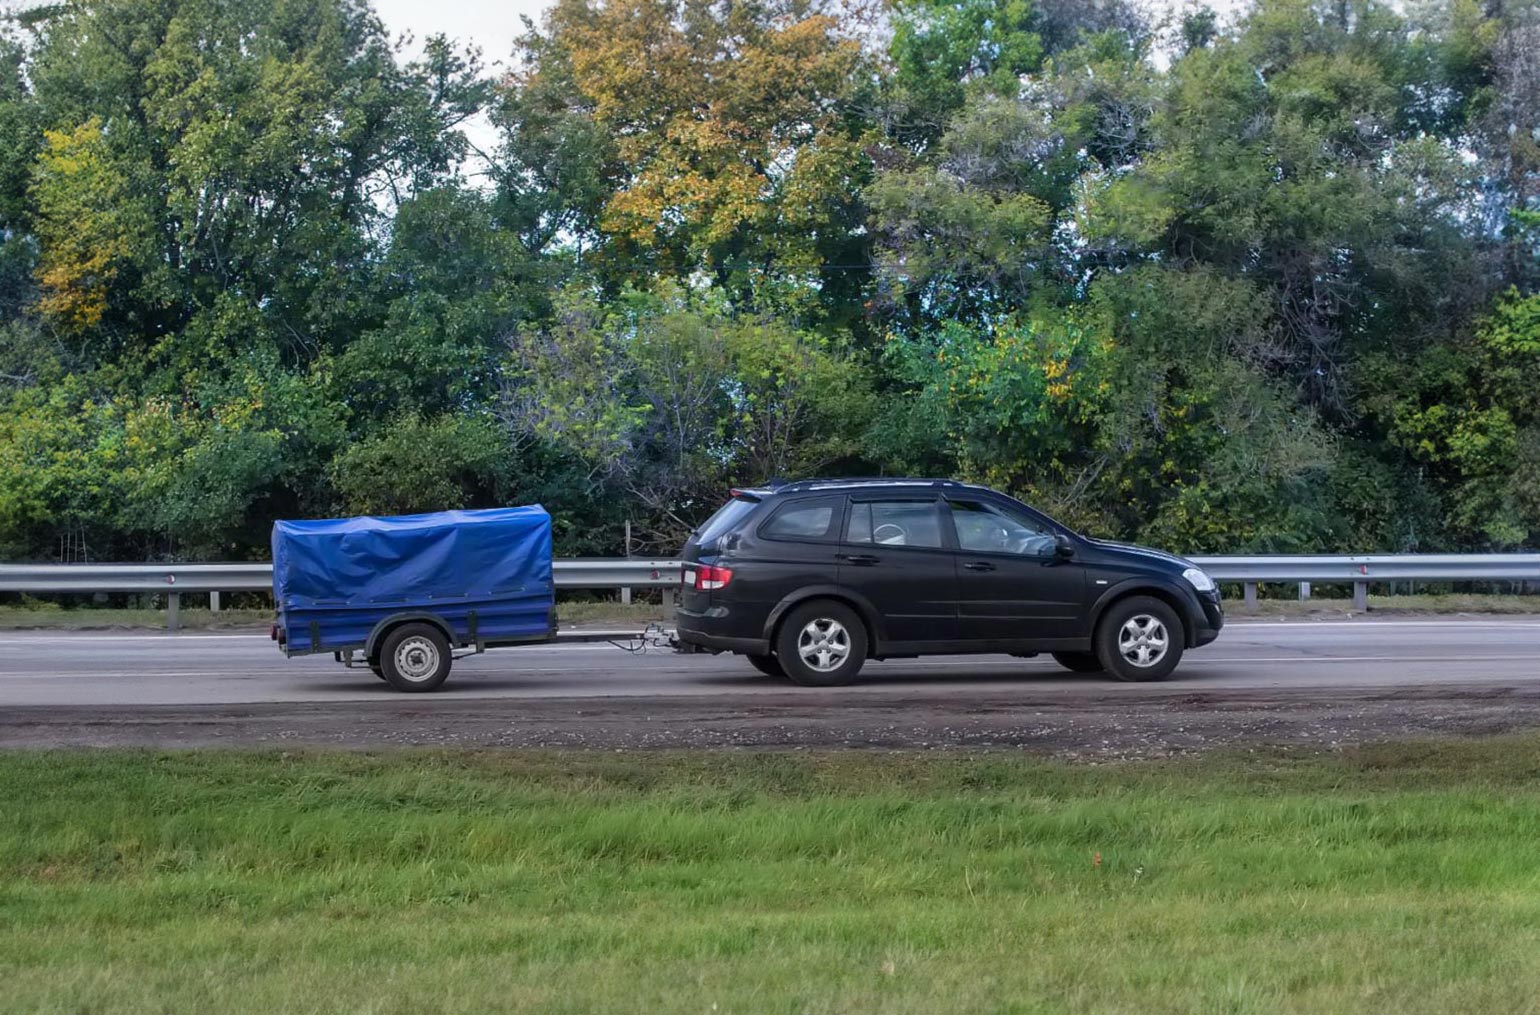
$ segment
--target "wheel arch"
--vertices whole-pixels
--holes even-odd
[[[393,614],[377,622],[366,640],[364,651],[365,657],[372,659],[376,657],[380,646],[390,631],[407,623],[420,622],[427,623],[438,629],[445,637],[452,650],[456,644],[456,637],[450,625],[440,617],[432,613],[416,611]]]
[[[866,629],[869,657],[877,656],[886,638],[886,633],[880,622],[880,613],[863,597],[845,588],[833,585],[818,585],[800,589],[782,598],[768,614],[763,631],[767,644],[773,647],[783,620],[792,609],[812,600],[826,599],[841,603],[854,611]]]
[[[1147,596],[1161,601],[1171,608],[1182,622],[1184,648],[1195,648],[1198,625],[1196,603],[1173,583],[1150,577],[1138,577],[1125,580],[1105,590],[1092,607],[1090,629],[1093,646],[1101,622],[1106,612],[1119,602],[1135,596]]]

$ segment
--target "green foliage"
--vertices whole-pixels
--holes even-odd
[[[330,465],[331,478],[341,497],[341,507],[350,514],[390,515],[494,505],[512,493],[507,482],[514,459],[506,431],[488,417],[443,416],[428,420],[414,414],[394,417],[371,436],[346,448]]]
[[[832,281],[838,294],[854,295],[819,269],[860,256],[863,244],[851,234],[861,225],[860,187],[866,182],[865,125],[855,113],[869,75],[854,24],[799,0],[721,6],[701,0],[562,0],[553,6],[543,27],[520,42],[524,68],[508,80],[501,115],[511,137],[499,175],[515,203],[536,217],[530,224],[546,236],[565,222],[591,231],[604,248],[598,261],[616,288],[638,282],[636,274],[684,277],[703,270],[741,302],[765,309],[790,287],[807,303],[834,312],[821,288]],[[573,202],[570,212],[527,194],[540,181]]]
[[[936,433],[944,434],[945,460],[965,476],[1016,492],[1071,523],[1107,534],[1135,531],[1179,550],[1304,550],[1330,538],[1321,494],[1312,492],[1330,461],[1329,439],[1309,415],[1301,415],[1286,392],[1226,354],[1226,344],[1244,345],[1262,304],[1247,284],[1228,283],[1206,272],[1183,274],[1150,268],[1099,283],[1084,308],[1070,314],[1042,311],[985,329],[949,322],[922,341],[894,336],[888,348],[895,374],[909,382],[909,401],[890,414],[878,436],[893,441],[900,460],[914,453],[904,439],[937,443]],[[892,414],[911,413],[917,422],[894,428]]]
[[[624,521],[663,553],[734,484],[827,472],[959,474],[1004,486],[1094,531],[1198,551],[1532,547],[1540,536],[1540,72],[1540,20],[1532,3],[1387,6],[1373,0],[1256,0],[1231,22],[1190,10],[1163,46],[1128,4],[1052,0],[790,0],[727,6],[699,0],[562,0],[519,43],[515,67],[494,81],[474,54],[434,37],[406,60],[365,0],[85,0],[30,6],[0,30],[0,556],[74,559],[260,556],[273,517],[539,501],[553,511],[562,552],[617,553]],[[498,142],[476,154],[460,127],[483,111]]]
[[[971,92],[1015,97],[1020,76],[1040,68],[1044,47],[1031,26],[1033,6],[1026,0],[968,0],[962,4],[922,0],[900,0],[894,4],[893,32],[889,52],[895,68],[888,85],[893,93],[889,100],[901,123],[900,134],[913,142],[935,139]]]
[[[734,315],[719,303],[672,288],[655,297],[632,293],[608,310],[577,289],[568,292],[550,326],[522,331],[516,340],[504,412],[518,431],[571,450],[597,474],[610,478],[661,519],[655,534],[665,544],[689,528],[686,518],[717,502],[731,482],[757,482],[780,476],[813,474],[855,454],[872,404],[864,372],[846,352],[815,333],[799,331],[776,319]]]
[[[1384,398],[1382,411],[1389,415],[1389,438],[1422,468],[1439,491],[1444,523],[1462,538],[1502,546],[1523,545],[1540,532],[1540,484],[1535,467],[1540,463],[1540,392],[1534,381],[1540,366],[1540,296],[1524,296],[1510,288],[1464,341],[1425,353],[1413,369],[1402,371],[1377,360],[1374,366],[1410,383]]]

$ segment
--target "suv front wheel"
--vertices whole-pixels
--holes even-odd
[[[816,600],[794,607],[781,622],[776,639],[776,656],[787,676],[797,684],[808,686],[833,686],[852,683],[865,661],[868,649],[866,629],[859,616],[849,606],[830,600]]]
[[[1106,612],[1098,625],[1095,643],[1096,653],[1103,667],[1116,678],[1125,681],[1153,681],[1165,679],[1175,669],[1181,658],[1185,644],[1185,631],[1176,613],[1164,602],[1153,597],[1135,596],[1114,603]]]

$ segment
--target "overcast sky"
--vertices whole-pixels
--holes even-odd
[[[513,47],[513,40],[523,32],[521,16],[528,16],[538,22],[540,15],[547,5],[545,0],[412,0],[374,0],[374,6],[393,35],[409,31],[419,43],[428,36],[441,33],[459,41],[474,43],[482,50],[483,59],[489,66],[500,63],[506,66]]]

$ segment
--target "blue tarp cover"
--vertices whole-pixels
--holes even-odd
[[[494,599],[513,596],[552,595],[552,550],[550,517],[541,506],[531,506],[399,516],[275,522],[272,537],[275,597],[281,610],[311,607],[442,603],[447,600]]]

